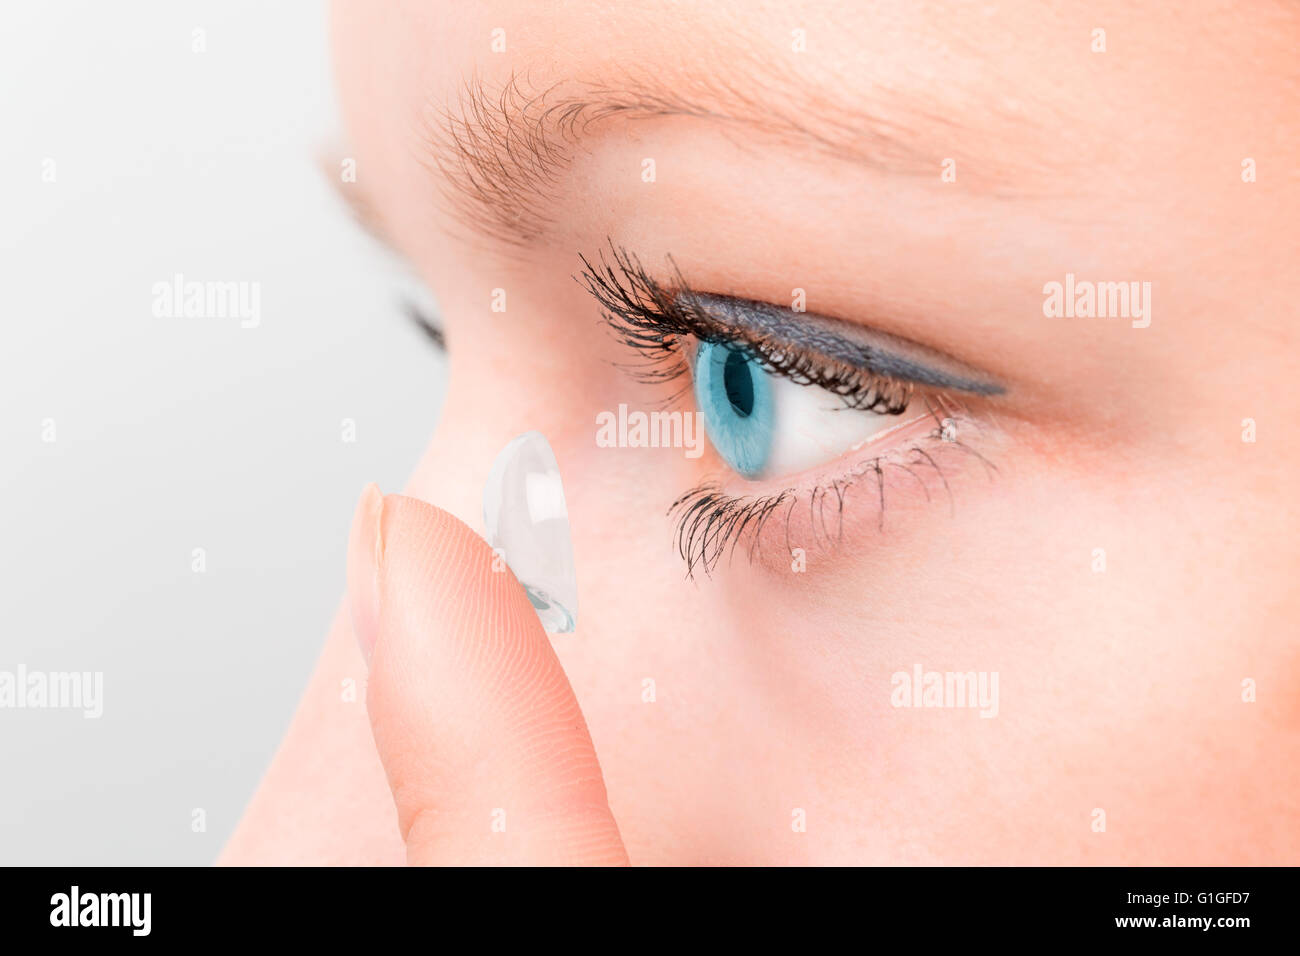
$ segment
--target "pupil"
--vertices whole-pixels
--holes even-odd
[[[752,413],[754,406],[754,388],[747,358],[741,352],[731,351],[726,360],[723,372],[723,382],[727,397],[735,413],[740,417],[747,417]]]

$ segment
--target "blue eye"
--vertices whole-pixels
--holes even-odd
[[[695,364],[695,390],[697,405],[704,418],[706,429],[714,446],[730,467],[743,477],[756,477],[766,467],[772,449],[774,434],[774,409],[770,377],[767,372],[743,351],[726,346],[705,342],[700,345]]]

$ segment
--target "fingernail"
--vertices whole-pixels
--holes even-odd
[[[498,454],[483,490],[483,509],[487,543],[499,553],[525,589],[547,633],[571,633],[576,626],[577,592],[574,559],[565,497],[556,459],[546,437],[532,430],[512,440]]]
[[[353,629],[365,661],[369,663],[378,636],[379,604],[378,571],[383,551],[382,528],[383,495],[376,484],[371,483],[363,491],[355,513],[350,533],[348,557],[348,599]]]

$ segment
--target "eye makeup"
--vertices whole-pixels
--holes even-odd
[[[902,481],[907,499],[928,501],[937,494],[952,495],[945,468],[957,458],[978,460],[990,476],[997,470],[967,441],[984,430],[966,406],[1006,392],[993,377],[931,348],[859,324],[748,299],[693,291],[669,258],[671,281],[661,284],[632,253],[611,243],[595,264],[584,256],[580,280],[594,297],[614,335],[642,359],[627,368],[636,379],[657,385],[689,378],[713,448],[739,481],[708,481],[682,495],[668,510],[677,518],[676,545],[691,574],[698,568],[709,574],[724,554],[733,554],[738,541],[747,536],[751,557],[774,518],[784,528],[786,541],[838,542],[843,535],[845,500],[868,498],[876,504],[877,524],[883,529],[887,489]],[[791,431],[803,435],[803,449],[791,448]],[[818,457],[817,447],[827,443],[839,445]],[[688,388],[678,388],[668,402],[681,399]]]
[[[869,375],[882,376],[904,382],[977,395],[998,395],[1005,390],[990,378],[940,353],[892,335],[852,323],[811,313],[800,313],[763,302],[687,292],[679,295],[678,299],[736,329],[741,329],[773,350],[813,353]]]

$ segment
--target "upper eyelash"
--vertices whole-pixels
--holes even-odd
[[[403,298],[400,303],[403,312],[407,319],[411,321],[438,351],[446,353],[447,347],[445,333],[441,326],[421,305],[410,298]]]
[[[689,368],[678,344],[685,336],[742,349],[767,371],[782,376],[799,385],[817,387],[840,398],[848,408],[895,416],[906,410],[911,402],[914,385],[769,342],[723,322],[693,300],[691,289],[672,260],[668,259],[675,280],[670,288],[651,277],[635,255],[609,241],[610,263],[602,249],[598,267],[581,254],[584,269],[578,278],[599,303],[604,318],[622,342],[642,354],[648,362],[631,370],[640,380],[659,384],[680,379]]]

